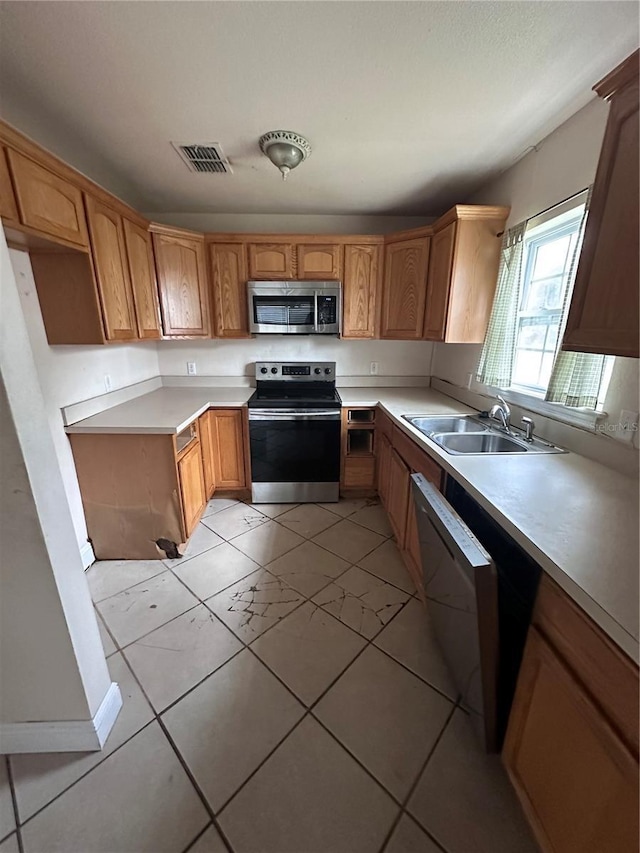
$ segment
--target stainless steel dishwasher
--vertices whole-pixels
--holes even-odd
[[[493,560],[442,494],[422,474],[412,474],[412,482],[428,612],[441,650],[459,694],[461,704],[468,712],[488,751],[496,751],[498,744],[496,721],[498,655],[499,651],[497,573]]]

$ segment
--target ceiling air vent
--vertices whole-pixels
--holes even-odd
[[[230,164],[218,143],[194,144],[171,143],[186,164],[190,171],[201,173],[217,173],[224,174],[233,172]]]

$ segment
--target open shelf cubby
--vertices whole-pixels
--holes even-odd
[[[374,434],[373,430],[367,429],[349,429],[347,436],[347,455],[369,455],[373,453],[373,442]]]
[[[373,423],[375,418],[375,409],[348,409],[347,419],[348,417],[348,423]]]

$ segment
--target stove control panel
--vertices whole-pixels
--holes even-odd
[[[336,362],[255,362],[255,377],[261,381],[313,381],[334,382],[336,374]]]

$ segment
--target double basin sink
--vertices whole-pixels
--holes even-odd
[[[450,454],[459,455],[476,454],[527,453],[562,453],[566,451],[535,437],[528,441],[523,434],[512,431],[508,434],[500,428],[494,427],[488,422],[472,416],[459,416],[429,417],[417,415],[403,415],[404,419]]]

